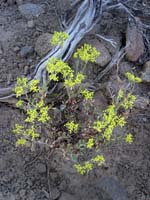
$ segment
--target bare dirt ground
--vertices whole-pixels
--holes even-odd
[[[112,144],[105,149],[103,151],[107,159],[106,166],[85,177],[80,176],[76,174],[69,161],[64,161],[58,153],[53,155],[47,162],[48,154],[41,149],[34,152],[27,148],[15,148],[15,138],[12,133],[12,129],[16,123],[23,119],[23,113],[7,104],[0,102],[0,200],[44,200],[49,199],[49,193],[51,193],[52,199],[61,200],[83,199],[84,200],[93,199],[98,200],[112,200],[106,197],[98,195],[98,189],[93,184],[99,184],[99,179],[103,183],[103,178],[107,179],[111,182],[111,178],[117,180],[127,192],[128,200],[150,200],[150,107],[148,104],[134,108],[128,121],[128,131],[133,133],[134,137],[134,141],[132,145],[123,144],[123,143]],[[40,60],[40,56],[35,51],[35,44],[38,37],[44,33],[52,33],[61,29],[60,28],[53,5],[52,1],[40,1],[42,0],[29,1],[25,0],[25,3],[29,2],[42,4],[45,11],[33,19],[27,19],[19,12],[17,1],[3,1],[0,4],[0,87],[8,86],[15,81],[17,76],[25,75],[33,71],[34,65]],[[141,97],[150,99],[150,94],[149,85],[144,83],[136,87],[134,92]],[[122,34],[124,35],[125,28],[124,27],[117,33],[122,23],[118,22],[114,31],[117,37]],[[107,34],[111,33],[112,27],[106,27],[104,22],[105,30]],[[109,26],[108,20],[110,16],[106,16],[106,22]],[[28,48],[27,53],[23,50],[24,46]],[[123,196],[119,198],[117,200],[124,200]],[[110,188],[107,193],[111,193]],[[113,200],[118,198],[113,197]],[[33,21],[34,25],[30,22]]]

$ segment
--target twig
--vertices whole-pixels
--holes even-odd
[[[104,41],[109,42],[115,49],[117,45],[117,44],[112,38],[108,38],[103,36],[99,34],[96,34],[97,37],[104,40]]]

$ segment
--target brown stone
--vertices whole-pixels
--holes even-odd
[[[50,42],[52,35],[48,33],[44,33],[46,34],[43,34],[40,36],[38,38],[35,45],[35,50],[40,57],[41,55],[41,57],[47,54],[52,48],[52,45],[51,47]]]
[[[124,75],[126,72],[130,72],[131,70],[131,64],[128,62],[121,62],[119,65],[119,70],[120,74]]]
[[[93,40],[92,41],[91,39],[90,44],[96,48],[98,52],[99,51],[100,53],[100,57],[99,55],[96,61],[96,65],[97,64],[102,67],[109,63],[111,59],[111,56],[108,50],[105,46],[104,43],[103,43],[96,39]]]
[[[144,53],[144,42],[141,30],[139,30],[136,26],[132,26],[128,25],[126,36],[126,56],[129,61],[136,62]]]
[[[144,71],[142,73],[142,77],[141,75],[142,81],[143,81],[147,83],[150,83],[150,61],[149,61],[145,63],[144,66]]]

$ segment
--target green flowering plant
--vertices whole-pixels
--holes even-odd
[[[17,98],[24,94],[26,91],[25,91],[27,87],[27,78],[21,77],[23,78],[19,78],[18,76],[17,81],[17,83],[15,88],[14,91],[16,95]]]
[[[57,32],[55,31],[50,42],[52,42],[50,43],[54,46],[60,45],[59,46],[63,47],[64,43],[69,37],[69,35],[65,32]]]
[[[86,63],[89,62],[96,62],[96,59],[99,55],[100,57],[100,52],[97,51],[95,47],[93,47],[89,44],[84,44],[81,48],[77,49],[78,50],[74,53],[73,57],[74,55],[74,58],[78,58],[84,62]]]
[[[94,139],[93,138],[89,138],[87,144],[87,148],[92,149],[92,148],[94,145]]]
[[[72,121],[69,122],[68,121],[65,125],[67,128],[70,134],[75,133],[78,131],[79,126],[80,125]]]
[[[45,94],[41,95],[43,93],[43,89],[39,87],[39,81],[37,80],[33,80],[28,83],[27,79],[23,77],[24,78],[18,78],[17,81],[16,86],[14,90],[18,99],[16,106],[21,109],[24,109],[26,114],[26,118],[24,121],[24,125],[18,124],[16,124],[14,130],[13,128],[13,133],[17,135],[18,137],[17,142],[16,140],[16,145],[24,145],[28,142],[32,142],[39,138],[40,137],[40,133],[38,131],[40,123],[41,124],[47,123],[50,119],[48,112],[49,108],[45,104],[43,99]],[[21,99],[21,95],[24,95],[26,99],[25,100]],[[27,101],[28,103],[25,102]]]
[[[129,72],[126,72],[125,76],[129,79],[128,80],[134,83],[141,83],[142,81],[142,79],[141,78],[136,76],[133,74]]]
[[[79,164],[78,162],[78,164],[74,164],[74,166],[79,174],[84,175],[88,173],[93,170],[93,169],[96,164],[99,168],[101,166],[105,163],[105,159],[103,155],[98,155],[94,157],[90,160],[89,161],[85,161],[83,165]]]
[[[94,95],[94,92],[91,92],[86,89],[82,90],[81,89],[81,93],[86,100],[92,100]]]
[[[133,135],[130,133],[128,133],[125,138],[126,143],[131,144],[133,141]]]
[[[114,139],[114,133],[116,129],[125,127],[128,115],[126,113],[133,108],[136,97],[130,92],[122,88],[118,92],[110,105],[104,110],[100,110],[99,113],[93,109],[94,96],[94,92],[89,91],[87,88],[82,89],[82,83],[84,82],[85,78],[84,70],[89,62],[96,62],[96,58],[101,54],[96,49],[89,44],[84,44],[83,46],[77,49],[73,56],[75,59],[79,59],[83,63],[83,68],[80,70],[73,70],[71,66],[62,60],[54,57],[49,60],[46,68],[49,79],[44,88],[40,86],[39,80],[28,81],[27,78],[17,78],[17,82],[14,91],[18,100],[16,104],[17,107],[24,110],[26,118],[23,123],[16,124],[12,132],[17,136],[16,146],[23,146],[29,143],[35,143],[39,141],[42,136],[42,132],[41,131],[43,126],[47,126],[49,129],[49,133],[46,139],[51,141],[49,146],[55,148],[53,144],[58,143],[55,141],[63,138],[65,142],[58,142],[60,148],[64,148],[66,154],[73,158],[75,170],[82,175],[89,173],[96,167],[101,167],[105,162],[105,158],[102,154],[101,150],[97,151],[101,143],[106,144],[111,143]],[[57,102],[57,100],[46,105],[46,100],[48,92],[48,82],[60,83],[60,79],[63,84],[63,89],[65,89],[65,97]],[[62,114],[64,118],[62,121],[58,132],[58,127],[53,123],[53,114],[50,118],[49,111],[59,104],[63,105]],[[68,38],[67,33],[63,33],[55,32],[50,43],[63,47],[64,43]],[[86,118],[85,116],[82,124],[79,118],[80,109],[79,105],[82,101]],[[135,83],[140,83],[140,79],[132,74],[126,73],[128,80]],[[133,141],[133,135],[130,133],[125,136],[124,141],[130,145]],[[85,155],[89,152],[91,156],[94,149],[95,150],[95,154],[87,159]],[[82,162],[79,162],[78,156],[79,157],[83,156]],[[90,118],[92,114],[94,116],[92,121]]]

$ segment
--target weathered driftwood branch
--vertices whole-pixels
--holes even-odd
[[[67,61],[71,56],[73,52],[77,45],[80,41],[85,35],[87,33],[91,30],[98,21],[102,11],[102,0],[84,0],[81,4],[77,11],[76,15],[70,26],[68,27],[66,31],[69,35],[69,37],[65,42],[62,48],[58,46],[51,51],[38,63],[32,76],[30,77],[29,78],[29,83],[32,79],[36,79],[39,80],[42,85],[46,80],[46,67],[49,59],[55,57],[64,61]],[[11,97],[14,96],[13,91],[13,87],[9,87],[11,88],[6,88],[0,89],[0,100],[3,100]]]

